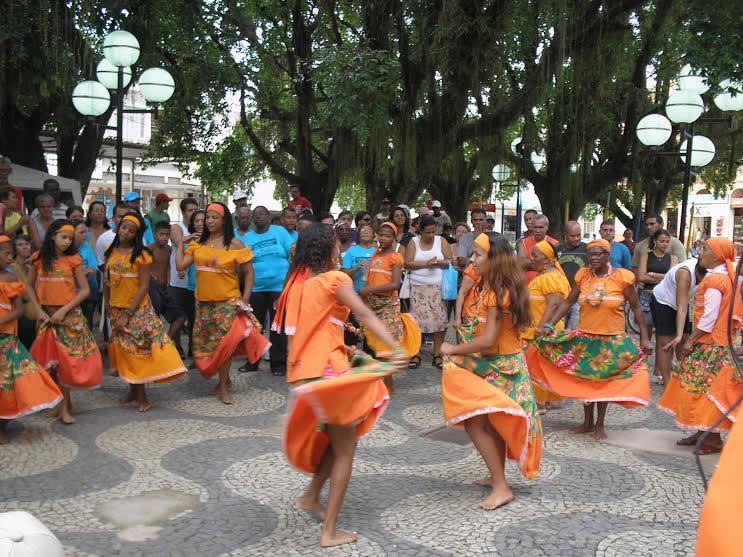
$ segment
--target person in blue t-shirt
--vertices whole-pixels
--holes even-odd
[[[599,231],[601,238],[609,242],[611,246],[609,262],[613,269],[623,268],[631,271],[632,263],[632,258],[628,248],[624,244],[614,241],[615,235],[615,226],[613,221],[603,221]]]
[[[287,207],[283,209],[281,216],[281,225],[286,229],[290,236],[293,242],[296,243],[298,239],[297,222],[298,216],[294,208]]]
[[[351,246],[344,254],[341,265],[342,271],[349,275],[353,280],[354,290],[358,293],[362,287],[366,285],[366,267],[369,261],[376,251],[376,246],[373,245],[374,236],[374,232],[371,224],[363,222],[357,230],[357,234],[358,244]]]
[[[234,217],[235,224],[234,233],[235,237],[247,246],[247,236],[250,231],[251,212],[248,207],[243,206],[238,208],[235,210]]]
[[[252,262],[255,275],[254,284],[250,300],[250,304],[256,317],[261,324],[265,324],[267,315],[271,323],[274,318],[274,306],[280,295],[289,269],[291,248],[293,242],[287,231],[283,227],[270,224],[270,214],[264,206],[258,206],[253,211],[253,223],[256,230],[249,230],[244,236],[243,243],[253,251],[254,257]],[[286,374],[287,341],[285,335],[271,331],[270,365],[273,375],[282,375]],[[260,362],[256,364],[243,366],[240,371],[256,371]]]
[[[93,329],[93,314],[97,303],[99,290],[99,273],[96,256],[87,239],[88,229],[84,221],[77,221],[75,224],[74,243],[82,260],[90,290],[89,296],[81,305],[83,312],[87,319],[89,327]]]

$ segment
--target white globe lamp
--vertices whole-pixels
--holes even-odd
[[[123,30],[117,30],[107,35],[103,44],[103,52],[105,57],[113,66],[120,67],[125,67],[133,65],[139,59],[140,49],[139,40],[132,34]]]
[[[667,142],[672,133],[672,124],[666,117],[660,114],[649,114],[640,119],[637,125],[636,132],[637,139],[644,145],[649,146],[660,146]]]
[[[691,65],[687,64],[682,69],[677,80],[678,82],[678,89],[682,91],[689,92],[701,95],[707,92],[710,87],[706,79],[702,76],[698,75],[698,72],[692,69]]]
[[[144,71],[141,76],[138,83],[140,90],[146,101],[153,103],[162,103],[168,100],[173,94],[175,87],[175,83],[173,78],[170,73],[161,68],[151,68]]]
[[[699,135],[695,135],[692,139],[691,166],[696,167],[703,167],[710,163],[714,158],[716,149],[713,142],[707,137]],[[684,140],[679,149],[681,161],[686,165],[687,140]]]
[[[493,167],[492,172],[492,177],[496,182],[503,183],[507,182],[510,178],[511,174],[511,170],[507,165],[503,164],[498,164]]]
[[[107,89],[112,90],[118,89],[118,70],[119,68],[110,63],[107,58],[103,58],[96,67],[96,74],[98,81],[104,85]],[[127,66],[123,68],[123,81],[122,86],[125,87],[131,82],[132,72],[130,67]]]
[[[78,112],[85,116],[91,116],[96,117],[101,115],[107,111],[110,105],[110,94],[106,87],[101,83],[97,81],[83,81],[74,88],[72,95],[72,99],[73,105]]]
[[[715,96],[713,100],[716,106],[723,111],[736,111],[743,110],[743,84],[729,80],[723,80],[719,85],[723,92]],[[729,92],[730,87],[734,90],[735,94]]]
[[[700,117],[704,110],[703,100],[699,94],[686,91],[678,91],[671,94],[668,99],[665,106],[666,114],[672,123],[691,123],[695,121]]]

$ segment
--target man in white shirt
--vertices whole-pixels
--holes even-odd
[[[54,220],[66,219],[66,213],[68,206],[60,202],[61,196],[61,191],[60,186],[57,180],[53,178],[49,178],[43,182],[43,192],[51,196],[54,202],[53,215]],[[39,214],[38,209],[34,209],[31,216],[37,219],[39,218]]]
[[[452,223],[450,217],[442,209],[442,205],[440,201],[434,200],[432,203],[432,208],[433,212],[432,216],[436,224],[435,235],[441,235],[443,231],[443,228],[445,224],[451,225]]]
[[[131,210],[123,201],[115,207],[113,217],[113,227],[103,232],[98,238],[94,247],[94,251],[99,268],[103,271],[103,267],[105,264],[105,252],[111,244],[116,234],[116,231],[121,220]]]

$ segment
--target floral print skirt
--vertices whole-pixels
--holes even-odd
[[[410,312],[416,320],[420,328],[422,333],[433,333],[445,331],[448,324],[448,319],[446,303],[442,298],[441,285],[411,285]]]
[[[47,370],[56,370],[58,381],[63,386],[73,388],[90,389],[99,387],[102,380],[103,363],[100,352],[79,305],[68,312],[62,322],[56,324],[49,322],[41,326],[39,333],[30,351],[31,356]],[[50,316],[54,310],[49,309]]]
[[[0,334],[0,419],[13,419],[56,406],[62,399],[62,395],[59,389],[47,372],[32,358],[25,347],[15,335],[5,334]]]

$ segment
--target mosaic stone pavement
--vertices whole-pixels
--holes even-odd
[[[288,394],[284,382],[264,371],[244,375],[233,370],[235,405],[225,406],[206,394],[211,386],[194,372],[178,384],[156,386],[149,391],[154,408],[144,415],[116,402],[125,389],[116,378],[107,377],[101,390],[73,394],[79,423],[68,427],[39,414],[11,423],[12,443],[0,448],[0,511],[24,509],[36,515],[60,538],[69,556],[151,555],[234,556],[257,555],[356,555],[643,556],[692,555],[703,488],[692,459],[634,451],[594,442],[590,436],[569,434],[566,429],[583,417],[579,404],[569,404],[546,415],[543,467],[537,480],[525,481],[511,462],[507,472],[517,499],[494,513],[477,508],[486,490],[470,483],[486,471],[471,446],[423,434],[442,424],[439,397],[440,372],[424,367],[397,378],[398,390],[377,429],[361,443],[339,526],[360,532],[358,544],[324,551],[316,546],[320,525],[292,505],[307,479],[287,466],[281,452],[281,422]],[[626,410],[613,407],[608,416],[609,429],[673,429],[672,421],[654,409]],[[142,512],[157,506],[158,513]]]

